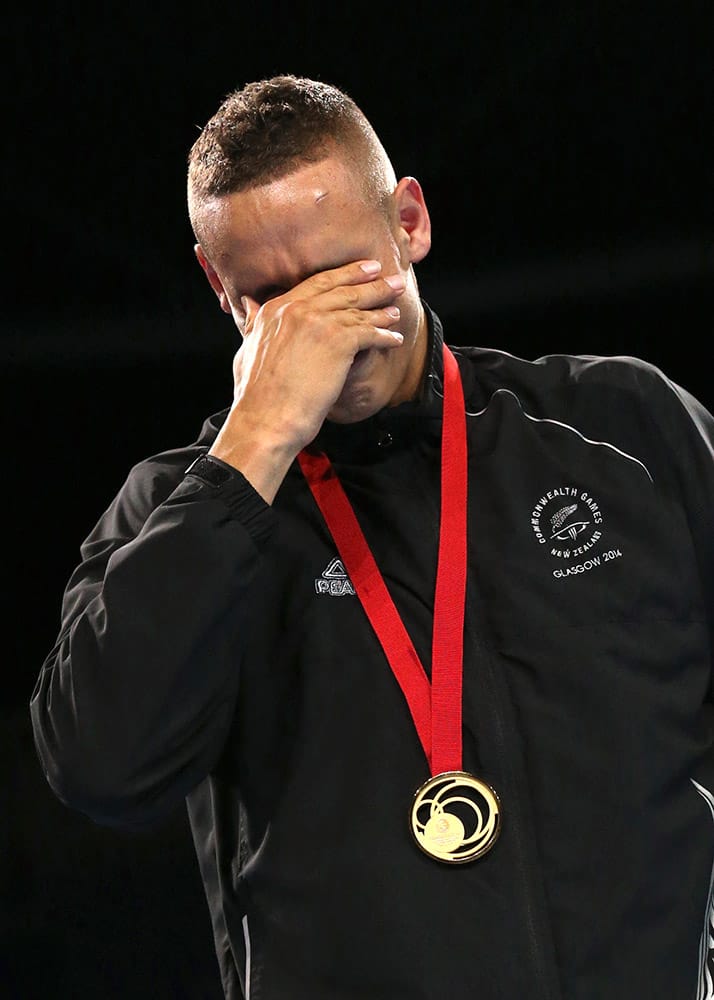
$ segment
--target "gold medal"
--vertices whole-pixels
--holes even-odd
[[[500,833],[501,813],[499,797],[491,786],[463,771],[448,771],[432,777],[418,789],[413,802],[410,815],[411,831],[418,846],[430,857],[449,863],[464,863],[482,856],[492,848]]]

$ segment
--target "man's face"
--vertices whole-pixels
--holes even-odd
[[[405,178],[397,187],[391,220],[381,207],[366,204],[359,180],[339,158],[329,157],[268,184],[214,200],[203,218],[209,224],[210,245],[196,251],[223,309],[230,314],[243,333],[246,315],[241,299],[246,296],[260,304],[285,293],[310,275],[361,259],[381,260],[383,276],[402,274],[407,286],[396,302],[402,314],[395,327],[405,336],[401,348],[389,350],[373,348],[357,355],[341,393],[327,417],[343,424],[365,419],[383,407],[401,402],[415,395],[424,368],[426,351],[426,324],[411,266],[428,251],[429,222],[418,183]]]

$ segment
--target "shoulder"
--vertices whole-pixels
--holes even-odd
[[[579,385],[617,389],[636,394],[671,391],[672,384],[660,367],[642,358],[628,355],[606,356],[582,354],[547,354],[531,360],[494,348],[458,347],[454,351],[469,361],[478,380],[493,392],[501,388],[520,388],[544,394]]]
[[[581,354],[547,354],[531,360],[497,349],[474,347],[455,347],[455,352],[461,357],[467,408],[477,410],[488,406],[496,394],[507,392],[516,397],[523,408],[535,416],[559,419],[578,418],[608,422],[634,412],[649,416],[656,424],[674,413],[685,417],[707,412],[701,403],[674,381],[657,365],[643,358],[629,355],[604,356]]]
[[[608,442],[629,454],[638,456],[647,467],[668,476],[674,463],[688,460],[694,449],[710,464],[714,439],[714,419],[703,403],[667,375],[658,365],[639,357],[624,355],[613,356],[550,354],[530,360],[499,350],[474,347],[456,347],[455,352],[463,358],[464,386],[468,385],[467,410],[476,413],[483,412],[506,393],[527,417],[563,423],[589,439]]]

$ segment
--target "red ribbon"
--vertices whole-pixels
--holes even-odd
[[[444,391],[441,454],[441,502],[438,559],[434,606],[431,684],[378,568],[349,501],[327,455],[299,452],[299,464],[337,547],[339,555],[405,697],[433,775],[462,769],[462,703],[463,635],[467,562],[467,448],[465,406],[459,368],[453,353],[444,345]]]

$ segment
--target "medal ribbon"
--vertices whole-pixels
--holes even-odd
[[[463,641],[467,555],[467,447],[464,396],[458,365],[452,352],[443,344],[444,390],[441,453],[441,502],[438,559],[434,606],[431,684],[385,584],[347,496],[327,456],[300,451],[299,464],[338,549],[340,557],[406,699],[432,774],[462,770],[462,697]]]

